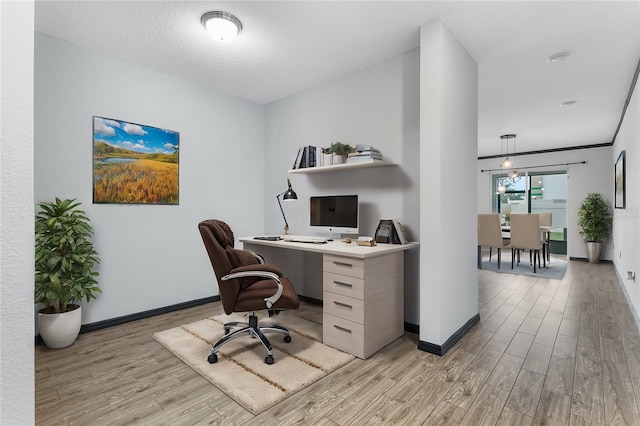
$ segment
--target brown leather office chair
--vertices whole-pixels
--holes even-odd
[[[277,267],[264,264],[263,259],[247,251],[234,249],[234,234],[225,222],[217,220],[206,220],[199,223],[198,227],[215,273],[224,310],[227,315],[233,312],[250,312],[248,323],[240,322],[231,322],[224,325],[224,336],[214,343],[208,360],[211,364],[217,362],[219,348],[225,343],[238,337],[248,335],[259,339],[268,352],[264,362],[272,365],[274,361],[272,346],[263,333],[274,332],[285,334],[284,341],[289,343],[291,339],[289,330],[277,325],[259,326],[255,310],[269,310],[269,317],[285,309],[298,309],[299,299],[293,286]]]

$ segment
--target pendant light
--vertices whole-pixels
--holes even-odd
[[[499,180],[497,191],[498,189],[498,194],[505,194],[506,190],[506,188],[502,179]]]
[[[515,159],[515,150],[516,152],[515,143],[516,134],[507,134],[500,136],[501,141],[506,142],[506,156],[503,160],[500,165],[501,168],[512,168],[512,170],[508,173],[508,177],[514,182],[519,181],[521,177],[519,172],[515,168],[515,162],[509,158],[509,143],[512,139],[513,143],[513,154]]]
[[[506,155],[505,157],[500,164],[500,168],[509,168],[513,167],[513,163],[509,156],[509,140],[512,139],[515,141],[516,134],[506,134],[501,136],[500,135],[501,143],[501,152],[505,141],[506,141]],[[514,145],[514,151],[515,149],[515,143]]]

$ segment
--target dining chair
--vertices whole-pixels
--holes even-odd
[[[533,258],[532,262],[533,266],[533,272],[536,273],[536,257],[538,262],[538,267],[542,267],[540,259],[540,253],[543,248],[543,242],[541,238],[539,219],[539,214],[511,214],[510,227],[510,238],[512,253],[512,270],[514,265],[514,261],[517,255],[518,264],[520,260],[520,250],[529,250]]]
[[[500,221],[500,215],[496,213],[494,214],[478,214],[478,240],[479,254],[482,247],[489,247],[489,262],[491,262],[492,252],[492,248],[497,248],[498,269],[500,269],[501,263],[501,249],[509,246],[509,239],[503,239]]]
[[[548,227],[548,228],[552,227],[552,212],[538,212],[539,217],[540,227]],[[547,262],[550,262],[550,230],[548,229],[542,232],[544,237],[543,239],[544,243],[543,250],[543,254],[547,253],[546,254],[546,258]]]

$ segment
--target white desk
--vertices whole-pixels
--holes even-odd
[[[348,244],[341,241],[332,241],[325,244],[256,240],[251,237],[240,238],[244,249],[259,253],[265,257],[267,263],[280,267],[291,280],[298,293],[304,295],[308,292],[321,295],[323,302],[323,343],[365,359],[404,333],[404,251],[417,247],[417,243],[402,245],[382,244],[372,247],[358,246],[355,242]]]

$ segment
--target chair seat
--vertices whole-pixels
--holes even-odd
[[[261,280],[256,282],[239,294],[235,302],[234,311],[241,312],[260,310],[265,309],[264,299],[272,296],[276,288],[274,281],[270,280]],[[276,301],[271,309],[297,309],[299,306],[299,299],[293,286],[288,279],[283,277],[281,281],[283,285],[283,292],[281,297]]]

